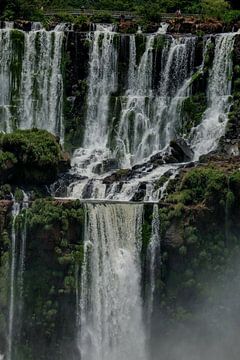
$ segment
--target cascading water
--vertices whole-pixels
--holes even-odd
[[[109,106],[109,97],[117,88],[117,52],[113,44],[114,34],[112,25],[106,26],[100,25],[98,24],[93,36],[89,70],[89,77],[88,81],[89,85],[88,98],[88,105],[86,127],[85,131],[84,146],[94,150],[100,148],[105,149],[107,140],[107,131],[108,133],[107,125]]]
[[[2,29],[0,32],[0,85],[1,83],[0,92],[0,131],[11,132],[10,117],[10,112],[9,105],[10,107],[11,87],[11,77],[10,73],[11,57],[11,38],[9,29]]]
[[[9,28],[0,30],[0,79],[1,83],[0,98],[0,130],[6,132],[10,132],[16,127],[27,129],[34,127],[45,129],[59,136],[63,140],[64,133],[62,113],[63,93],[63,82],[61,70],[62,54],[62,48],[64,32],[57,29],[53,31],[39,30],[39,25],[35,25],[29,33]]]
[[[25,210],[22,229],[20,238],[21,240],[20,249],[18,271],[18,325],[18,338],[20,338],[22,329],[22,322],[23,302],[24,280],[25,263],[26,251],[27,229],[27,214],[26,210],[28,209],[29,203],[29,199],[28,195],[24,192],[23,196],[24,194],[21,210]]]
[[[149,327],[151,323],[151,319],[153,311],[153,306],[155,290],[156,282],[156,269],[160,268],[160,228],[159,209],[157,204],[154,204],[153,208],[152,219],[152,232],[150,242],[148,248],[148,252],[149,276],[149,280],[147,296],[146,308],[147,319],[148,325]]]
[[[127,90],[127,96],[126,107],[123,108],[118,132],[118,150],[123,153],[124,159],[130,159],[126,165],[128,166],[142,161],[155,152],[164,148],[175,135],[176,121],[176,112],[173,111],[173,107],[177,108],[177,103],[186,91],[185,81],[193,70],[193,60],[195,45],[195,37],[183,37],[179,39],[175,39],[171,37],[167,38],[162,52],[161,77],[158,91],[155,95],[152,87],[153,65],[153,52],[154,42],[158,34],[148,36],[147,40],[145,52],[142,57],[137,73],[134,87]]]
[[[32,31],[25,35],[25,46],[22,71],[22,76],[20,95],[20,105],[19,124],[20,128],[27,129],[36,126],[41,129],[45,129],[63,138],[62,106],[62,99],[63,85],[61,71],[61,59],[63,35],[63,31],[56,31],[48,32],[43,29],[38,31]]]
[[[101,28],[94,36],[90,65],[88,104],[85,140],[84,145],[88,149],[81,149],[75,152],[72,163],[74,167],[74,172],[89,178],[71,185],[69,189],[69,196],[80,197],[101,198],[131,200],[135,191],[138,191],[140,184],[147,180],[151,181],[160,176],[169,170],[169,166],[159,169],[159,173],[153,172],[150,176],[151,168],[143,169],[141,182],[138,175],[126,184],[119,184],[107,189],[100,179],[107,175],[98,176],[94,170],[99,163],[111,157],[117,157],[120,167],[127,167],[145,161],[152,154],[166,147],[175,135],[176,119],[180,103],[187,94],[190,81],[187,82],[188,77],[192,74],[195,45],[195,37],[188,36],[177,39],[170,37],[166,38],[162,52],[161,79],[158,90],[153,90],[153,54],[156,38],[163,35],[155,34],[147,36],[145,50],[137,67],[136,60],[136,39],[132,34],[129,38],[129,62],[127,88],[125,95],[121,99],[122,106],[119,123],[115,126],[116,146],[112,152],[108,149],[106,139],[109,139],[109,126],[106,127],[106,121],[111,115],[109,106],[101,110],[102,117],[96,117],[101,105],[109,103],[109,97],[117,83],[110,81],[106,91],[105,80],[109,76],[107,71],[103,82],[101,70],[102,54],[107,48],[108,54],[104,56],[109,64],[117,64],[117,53],[114,47],[113,35],[108,28]],[[104,44],[103,50],[99,55],[99,39],[100,35]],[[104,94],[104,99],[107,98],[107,102],[101,102],[99,97],[101,93],[99,87]],[[174,90],[170,90],[170,84],[177,79]],[[155,198],[153,194],[147,194],[147,201]],[[99,147],[103,148],[99,152]],[[93,124],[96,128],[94,131]]]
[[[16,233],[15,229],[16,219],[19,214],[20,210],[20,205],[19,203],[14,201],[12,212],[12,219],[11,244],[11,267],[10,288],[10,297],[9,310],[8,343],[8,355],[7,353],[8,360],[12,360],[12,350],[13,346],[14,330],[14,323],[15,301],[15,288],[16,266]]]
[[[16,232],[16,220],[20,213],[20,211],[28,208],[28,197],[26,193],[23,193],[24,197],[21,203],[14,201],[12,211],[12,218],[11,241],[11,260],[10,283],[10,296],[9,307],[8,330],[8,346],[7,359],[12,360],[14,357],[14,341],[20,338],[22,328],[21,324],[22,324],[23,296],[23,287],[24,283],[23,279],[25,266],[26,242],[26,233],[27,229],[26,226],[27,214],[25,213],[23,221],[23,225],[21,233],[19,236]]]
[[[88,176],[84,180],[71,185],[69,189],[69,195],[76,197],[131,200],[142,186],[146,187],[145,200],[155,200],[157,193],[154,187],[155,179],[171,169],[175,170],[177,166],[165,165],[158,166],[158,170],[150,165],[144,165],[154,153],[167,153],[171,141],[177,137],[183,120],[181,111],[183,102],[191,95],[192,87],[192,76],[194,72],[195,50],[197,38],[193,36],[186,36],[174,37],[166,35],[153,34],[146,37],[145,50],[137,66],[137,57],[136,38],[133,34],[129,36],[129,63],[127,77],[127,88],[124,95],[119,97],[121,105],[119,120],[114,126],[115,147],[110,150],[106,139],[110,138],[111,125],[106,126],[107,119],[111,119],[110,106],[105,106],[109,101],[109,97],[113,92],[113,88],[118,84],[109,80],[110,87],[101,86],[108,101],[104,102],[99,101],[99,92],[94,90],[102,81],[103,76],[101,72],[102,52],[99,53],[99,35],[108,44],[103,47],[108,52],[105,56],[111,64],[117,64],[118,60],[112,35],[108,28],[101,28],[94,36],[90,66],[89,87],[89,106],[87,121],[86,149],[76,151],[73,161],[74,168],[73,173],[77,172],[80,176]],[[235,33],[230,33],[215,36],[215,50],[213,64],[208,83],[207,94],[207,109],[203,115],[202,122],[186,138],[194,153],[193,157],[197,160],[200,155],[215,149],[219,138],[223,135],[227,119],[227,114],[230,106],[229,99],[231,92],[231,79],[232,67],[230,55],[233,48]],[[124,181],[116,182],[108,187],[102,181],[109,173],[107,171],[99,175],[95,170],[97,166],[110,158],[117,158],[119,168],[130,168],[137,164],[143,164],[141,170],[135,172]],[[161,59],[158,88],[153,86],[154,60],[155,49],[159,41],[162,41]],[[105,108],[100,111],[102,116],[97,117],[97,112],[103,103]],[[93,114],[93,108],[97,119],[101,122],[95,121],[89,114]],[[207,52],[208,40],[204,44],[203,54]],[[197,70],[201,73],[204,62]],[[98,129],[93,130],[93,122]],[[97,134],[101,132],[101,142]],[[98,151],[100,143],[103,150]],[[109,76],[107,71],[104,78]],[[94,68],[93,63],[98,65]]]
[[[200,125],[192,131],[192,137],[191,144],[195,154],[194,156],[197,161],[200,155],[208,153],[216,148],[218,140],[224,133],[224,132],[228,117],[227,116],[230,106],[229,98],[231,94],[232,72],[232,65],[231,54],[233,49],[235,33],[229,33],[216,36],[216,41],[213,65],[209,80],[208,89],[208,107],[203,117],[203,119]]]
[[[121,360],[122,358],[130,360],[146,360],[145,339],[145,333],[142,316],[142,301],[140,295],[140,266],[141,232],[143,209],[142,205],[101,205],[87,204],[85,208],[86,212],[86,222],[84,246],[84,262],[82,272],[80,297],[79,301],[80,311],[80,330],[78,344],[82,360]]]

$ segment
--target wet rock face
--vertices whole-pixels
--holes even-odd
[[[108,172],[111,171],[115,170],[119,168],[119,165],[117,159],[111,158],[113,159],[107,159],[103,161],[104,162],[98,164],[94,167],[93,172],[100,175]]]
[[[10,200],[0,200],[0,235],[6,226],[7,222],[7,216],[11,211],[12,206],[13,202]]]
[[[81,145],[83,139],[85,123],[85,117],[87,106],[87,98],[88,88],[87,83],[89,60],[89,52],[90,42],[87,36],[88,33],[72,32],[66,33],[65,50],[65,64],[64,62],[65,79],[64,90],[65,88],[64,101],[65,134],[65,148],[71,151],[77,148]]]
[[[185,140],[180,138],[172,141],[171,140],[170,147],[172,156],[179,162],[191,161],[193,157],[194,154],[192,150]]]

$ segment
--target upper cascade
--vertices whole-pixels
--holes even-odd
[[[218,141],[223,134],[227,121],[227,115],[231,104],[229,98],[231,91],[232,67],[231,54],[234,44],[235,33],[228,33],[205,37],[203,42],[202,57],[202,64],[196,67],[196,57],[197,37],[189,35],[175,37],[167,35],[162,35],[162,29],[154,34],[147,35],[145,39],[145,48],[139,60],[138,50],[138,35],[128,35],[128,69],[124,92],[120,92],[114,70],[119,72],[121,66],[112,31],[107,27],[103,26],[96,30],[92,42],[90,60],[90,75],[88,95],[88,110],[86,120],[86,129],[83,147],[77,150],[72,158],[73,172],[86,177],[81,181],[74,182],[69,189],[69,196],[88,198],[128,200],[134,199],[134,194],[144,187],[146,201],[159,199],[159,191],[155,191],[154,182],[170,170],[175,173],[179,166],[172,164],[165,164],[164,156],[169,153],[169,144],[179,136],[183,136],[190,155],[189,159],[198,160],[200,156],[213,150],[217,147]],[[183,111],[186,100],[191,98],[193,91],[194,79],[203,72],[209,54],[209,50],[214,46],[213,62],[210,67],[206,90],[206,109],[203,113],[200,124],[194,126],[190,132],[181,134],[181,128],[184,121]],[[129,176],[119,180],[115,179],[110,185],[104,179],[108,174],[108,169],[104,170],[105,165],[109,160],[118,168],[138,168],[140,171],[133,171]],[[163,161],[158,168],[150,164],[154,154],[162,154]],[[102,73],[103,53],[107,50],[108,54],[104,56],[104,64],[108,64],[108,71]],[[95,119],[88,114],[94,109],[95,109]],[[102,36],[101,50],[98,40]],[[92,86],[93,75],[98,76],[94,81]],[[158,51],[161,46],[161,55],[159,58]],[[107,87],[104,79],[108,78]],[[97,60],[93,58],[99,53]],[[95,169],[102,169],[100,173]]]
[[[87,75],[76,82],[85,84],[83,97],[75,91],[74,96],[66,96],[65,81],[68,87],[78,87],[66,81],[66,73],[68,50],[68,37],[64,35],[66,31],[72,32],[66,24],[59,24],[53,31],[45,31],[39,23],[32,24],[31,31],[25,32],[13,29],[10,23],[0,31],[0,81],[2,85],[0,92],[0,131],[11,132],[18,127],[24,129],[35,127],[45,129],[59,136],[62,142],[70,136],[63,131],[69,120],[65,108],[78,107],[75,129],[81,117],[82,138],[78,142],[78,147],[73,154],[70,186],[67,191],[68,196],[80,198],[131,200],[139,199],[139,191],[143,201],[157,200],[162,192],[153,185],[165,173],[175,176],[180,164],[192,160],[197,161],[201,155],[211,152],[217,148],[219,140],[224,133],[231,104],[232,64],[231,54],[234,47],[236,33],[227,33],[204,36],[201,40],[195,35],[178,35],[174,36],[167,34],[167,24],[163,23],[155,34],[117,34],[113,25],[96,24],[90,32],[81,35],[83,41],[88,44],[87,57]],[[196,95],[203,100],[198,103],[202,110],[197,120],[189,119],[188,108]],[[172,142],[176,142],[182,153],[177,158],[172,155]]]

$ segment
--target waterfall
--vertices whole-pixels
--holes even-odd
[[[14,330],[13,328],[14,324],[15,302],[15,287],[16,265],[16,233],[15,229],[16,219],[19,214],[20,210],[20,204],[14,201],[12,212],[12,221],[11,242],[11,267],[10,288],[10,294],[9,315],[9,324],[8,331],[9,329],[8,338],[8,360],[12,360],[13,341],[14,337]]]
[[[153,208],[152,219],[152,231],[150,241],[148,248],[148,258],[149,276],[149,280],[147,296],[147,310],[146,308],[147,316],[147,322],[150,327],[153,310],[153,306],[155,290],[156,282],[156,274],[157,264],[160,269],[160,222],[158,204],[154,204]]]
[[[147,36],[146,47],[135,76],[135,82],[133,79],[134,73],[131,74],[129,84],[134,87],[127,89],[125,104],[122,111],[120,121],[117,138],[117,148],[116,152],[120,152],[125,160],[124,166],[129,166],[137,162],[141,162],[153,153],[164,148],[175,135],[176,127],[176,115],[179,111],[179,103],[186,94],[189,82],[186,81],[193,70],[193,63],[196,37],[182,37],[175,39],[171,37],[166,38],[165,44],[162,52],[161,77],[158,92],[154,93],[152,84],[153,70],[153,52],[154,42],[159,33]],[[130,56],[133,52],[133,39],[130,39]],[[131,68],[133,68],[132,60],[131,63]]]
[[[135,35],[130,35],[129,40],[129,60],[128,79],[128,88],[131,90],[135,88],[136,88],[135,80],[136,74],[135,75],[136,69],[136,48]]]
[[[130,360],[146,360],[145,339],[145,334],[142,317],[142,303],[140,295],[140,278],[141,270],[140,265],[141,233],[143,210],[142,205],[103,205],[85,204],[86,216],[84,247],[84,259],[81,282],[80,302],[80,334],[78,344],[82,360],[121,360],[122,358]]]
[[[25,35],[25,46],[22,70],[22,79],[20,93],[20,105],[19,124],[20,128],[25,129],[31,128],[36,126],[41,129],[46,129],[54,134],[56,134],[63,138],[62,103],[63,84],[61,72],[61,59],[63,35],[63,31],[49,31],[41,30],[39,31],[32,31]]]
[[[23,301],[24,279],[25,263],[26,251],[27,229],[27,212],[25,211],[24,216],[20,240],[21,239],[20,249],[19,260],[18,281],[18,338],[20,338],[22,329],[22,321]],[[29,205],[29,199],[28,195],[24,192],[24,196],[22,206],[22,210],[25,210],[27,210]]]
[[[26,32],[9,28],[0,30],[0,80],[1,84],[0,95],[0,131],[9,132],[16,127],[27,129],[34,127],[47,130],[59,136],[63,142],[64,132],[62,109],[63,97],[63,82],[61,70],[62,56],[62,48],[64,32],[57,29],[53,31],[39,30],[39,24],[35,24],[32,31]]]
[[[139,137],[141,136],[145,137],[150,124],[149,123],[149,104],[146,98],[151,97],[152,93],[153,57],[152,53],[153,49],[155,35],[151,35],[147,38],[145,51],[141,59],[138,69],[132,73],[129,72],[129,80],[128,82],[131,87],[127,90],[126,95],[127,97],[126,104],[122,111],[120,121],[117,138],[117,147],[116,152],[123,153],[124,165],[127,166],[131,165],[132,159],[131,160],[132,155],[136,157],[142,157],[142,152],[146,151],[142,146],[139,150]],[[134,59],[134,50],[133,37],[130,40],[130,64],[132,68],[136,68],[136,59]],[[137,156],[139,151],[141,155]]]
[[[227,115],[230,107],[230,103],[229,98],[231,94],[232,72],[232,65],[231,56],[234,44],[235,33],[229,33],[216,36],[216,41],[213,65],[208,84],[208,107],[203,116],[203,119],[200,125],[193,129],[191,142],[195,155],[196,161],[200,155],[208,153],[216,148],[219,139],[224,133],[225,127],[228,119]]]
[[[112,25],[102,25],[96,24],[96,30],[93,36],[91,53],[90,55],[89,74],[88,85],[89,83],[88,98],[88,105],[84,144],[85,147],[89,147],[94,149],[99,148],[105,149],[107,141],[107,125],[110,95],[117,89],[117,52],[114,46],[113,40],[115,35]]]
[[[113,75],[117,68],[117,54],[113,42],[114,34],[111,27],[100,27],[94,32],[90,57],[88,84],[89,82],[87,119],[85,133],[84,148],[77,150],[74,155],[72,163],[74,167],[73,173],[89,178],[71,185],[69,195],[77,197],[86,197],[87,192],[89,198],[102,198],[130,200],[143,182],[147,180],[153,180],[166,172],[164,167],[150,175],[151,169],[143,169],[141,181],[138,177],[127,183],[119,184],[108,189],[103,185],[101,179],[104,175],[95,174],[94,169],[108,158],[116,158],[121,168],[128,168],[138,163],[146,161],[152,154],[165,149],[176,135],[179,124],[181,104],[188,95],[193,71],[196,37],[190,36],[181,36],[175,39],[171,36],[165,36],[162,51],[160,81],[157,89],[153,88],[154,52],[156,42],[162,35],[157,34],[147,35],[145,49],[137,66],[136,36],[129,35],[129,58],[127,88],[124,95],[120,96],[121,108],[119,116],[119,122],[114,127],[114,136],[116,140],[116,147],[111,151],[108,147],[107,139],[111,136],[109,122],[111,118],[109,102],[109,97],[117,88],[116,77]],[[146,199],[150,201],[153,197],[150,187]]]
[[[11,92],[11,77],[10,73],[11,57],[11,40],[10,31],[7,29],[1,29],[0,32],[0,85],[1,83],[0,90],[0,131],[9,132],[11,131],[10,118],[10,109],[9,111]]]

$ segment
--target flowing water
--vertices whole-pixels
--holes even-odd
[[[11,35],[10,37],[11,32],[7,29],[2,29],[0,32],[0,84],[1,82],[0,91],[0,131],[11,132],[10,117],[10,112],[9,105],[10,107],[11,85],[11,75],[10,71],[11,57],[12,52],[11,49]]]
[[[102,25],[97,24],[96,29],[93,36],[92,45],[89,68],[89,77],[88,82],[89,86],[88,97],[88,105],[86,127],[85,132],[84,147],[93,149],[93,150],[106,147],[107,137],[107,125],[109,106],[109,95],[117,89],[117,52],[114,46],[113,41],[114,37],[113,26],[111,25],[103,27]]]
[[[199,70],[194,67],[195,60],[196,37],[192,36],[180,36],[175,38],[165,34],[162,50],[158,87],[153,86],[155,69],[154,55],[157,44],[162,39],[159,33],[147,35],[145,48],[138,65],[137,61],[136,38],[133,34],[129,36],[129,61],[127,79],[127,88],[124,95],[120,96],[121,108],[119,116],[119,122],[114,125],[114,135],[111,135],[111,127],[108,122],[111,118],[109,100],[110,95],[116,91],[116,79],[112,74],[118,68],[118,55],[114,46],[114,35],[110,27],[102,27],[97,29],[92,42],[89,82],[89,102],[84,147],[76,151],[72,159],[73,168],[72,172],[85,177],[83,181],[73,182],[69,188],[69,195],[78,198],[85,198],[127,200],[132,200],[142,187],[146,188],[144,200],[156,200],[155,178],[159,178],[169,170],[175,171],[176,165],[160,166],[156,169],[148,163],[150,157],[159,152],[168,153],[170,141],[177,137],[183,120],[181,110],[183,102],[192,94],[192,76],[195,71],[201,72],[209,44],[208,40],[204,41],[203,56],[203,62]],[[186,140],[193,151],[193,159],[198,160],[199,156],[215,149],[219,139],[224,134],[230,103],[232,68],[231,53],[233,48],[235,33],[229,33],[215,36],[215,50],[213,64],[210,73],[207,88],[207,109],[204,113],[200,125],[193,129]],[[137,164],[143,164],[141,170],[130,174],[127,179],[116,181],[112,184],[107,186],[103,179],[109,175],[108,171],[100,174],[95,171],[97,165],[115,157],[118,162],[118,168],[130,168]],[[102,56],[105,51],[106,62],[111,73],[105,71],[103,76],[103,64]],[[108,140],[111,136],[115,136],[115,148],[111,149]],[[99,100],[102,95],[105,101]],[[102,46],[98,39],[102,38]],[[97,115],[100,110],[101,116]]]
[[[15,318],[14,320],[15,308],[15,291],[16,291],[15,287],[16,281],[15,283],[16,273],[16,261],[17,257],[16,248],[16,240],[17,242],[16,236],[16,232],[15,227],[16,223],[16,219],[19,214],[20,210],[20,205],[19,203],[14,201],[12,212],[12,218],[11,243],[11,265],[10,286],[10,293],[9,312],[9,316],[8,337],[8,360],[12,360],[13,341],[14,337],[14,324]]]
[[[84,199],[155,202],[164,196],[169,181],[175,177],[183,164],[164,161],[170,153],[169,143],[178,136],[182,121],[182,104],[192,93],[192,78],[194,73],[203,71],[204,59],[207,52],[208,41],[204,42],[203,63],[196,69],[195,61],[197,37],[182,35],[175,37],[166,35],[167,26],[163,24],[156,34],[146,35],[144,47],[140,56],[136,35],[128,35],[128,64],[124,89],[120,91],[118,82],[120,67],[119,54],[113,25],[96,25],[95,30],[86,36],[90,42],[87,103],[83,145],[73,154],[71,174],[77,178],[68,186],[68,197]],[[153,206],[152,221],[152,231],[147,253],[149,283],[145,308],[142,303],[141,290],[141,261],[143,204],[97,204],[87,203],[85,209],[84,262],[77,283],[77,312],[78,328],[77,345],[80,360],[148,360],[147,348],[148,332],[154,306],[156,269],[161,260],[159,211],[157,203]],[[38,23],[34,23],[30,32],[14,31],[11,23],[0,31],[0,131],[10,132],[17,127],[24,129],[35,127],[48,130],[64,139],[63,106],[63,78],[61,69],[65,24],[60,24],[52,31],[45,31]],[[234,33],[214,36],[215,43],[214,58],[207,85],[207,108],[202,117],[201,123],[185,136],[189,147],[193,150],[193,158],[196,162],[201,155],[216,149],[220,137],[224,134],[230,103],[232,72],[231,54],[234,46]],[[16,242],[15,222],[21,206],[15,201],[12,212],[13,220],[11,235],[11,268],[9,312],[8,360],[12,360],[14,337],[14,325],[17,321],[21,332],[26,242],[26,227],[24,225],[18,250]],[[120,107],[118,114],[112,114],[111,100],[114,96]],[[164,174],[168,179],[161,188],[155,185]],[[16,52],[16,36],[22,45]],[[160,162],[156,164],[151,157],[159,155]],[[157,53],[157,47],[161,46],[161,57]],[[26,196],[23,205],[28,203]],[[143,36],[139,30],[138,36]]]
[[[193,139],[191,140],[191,144],[194,150],[195,158],[197,160],[202,153],[207,153],[215,149],[219,139],[224,133],[228,117],[228,112],[231,104],[229,98],[231,94],[232,74],[232,63],[231,59],[234,42],[235,33],[226,34],[218,35],[216,39],[215,51],[213,65],[208,86],[208,107],[205,113],[204,113],[202,122],[197,128],[193,130]]]
[[[152,230],[150,242],[148,248],[148,254],[149,274],[149,278],[147,298],[147,311],[146,309],[148,326],[150,326],[153,309],[155,291],[156,281],[156,269],[159,269],[161,265],[160,262],[160,256],[161,252],[160,245],[160,228],[159,209],[158,205],[154,204],[153,208],[152,219]]]
[[[81,290],[79,301],[80,311],[80,331],[78,344],[82,360],[121,360],[122,358],[130,360],[146,360],[145,339],[145,333],[143,323],[142,305],[140,285],[140,266],[141,232],[143,209],[142,205],[99,205],[87,204],[86,209],[86,218],[84,248],[84,263],[82,271]]]
[[[16,127],[23,129],[28,129],[34,127],[47,130],[59,136],[63,142],[64,131],[62,110],[63,102],[63,82],[61,70],[62,56],[62,48],[64,32],[57,29],[53,31],[48,31],[39,28],[39,24],[35,23],[32,29],[32,31],[28,32],[7,28],[0,30],[0,79],[1,83],[0,96],[0,130],[6,132],[10,132]]]

